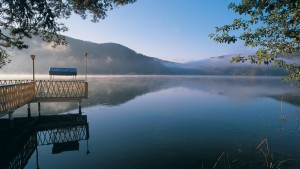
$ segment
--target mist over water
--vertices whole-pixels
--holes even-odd
[[[281,168],[300,168],[300,147],[298,143],[300,138],[299,119],[300,110],[299,95],[299,89],[291,87],[290,84],[273,77],[235,77],[201,76],[95,76],[89,78],[89,99],[83,101],[83,112],[88,118],[90,137],[89,141],[80,141],[78,151],[67,152],[51,155],[51,145],[38,147],[39,162],[40,168],[121,168],[135,169],[142,168],[166,168],[175,169],[192,168],[212,168],[230,168],[241,168],[245,169],[258,168],[264,168],[266,164],[265,158],[258,146],[266,138],[273,156],[269,161],[277,164],[281,161],[289,160],[283,164]],[[76,103],[42,103],[42,114],[65,114],[78,112]],[[35,152],[25,168],[35,168],[36,164]],[[26,109],[22,108],[15,113],[19,116],[26,116]],[[88,148],[90,153],[86,154]],[[267,146],[264,142],[262,146]]]

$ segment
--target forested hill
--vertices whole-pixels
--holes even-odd
[[[20,51],[14,50],[10,52],[16,57],[12,57],[12,63],[9,64],[2,69],[0,69],[0,73],[31,73],[32,69],[32,62],[29,55],[36,54],[36,72],[40,74],[47,74],[49,67],[73,67],[77,68],[79,74],[83,74],[85,70],[84,52],[88,52],[88,73],[91,74],[197,74],[201,73],[199,70],[167,67],[161,62],[168,62],[155,58],[146,56],[138,53],[122,45],[114,43],[107,43],[99,44],[75,39],[67,37],[68,46],[59,46],[54,49],[48,44],[36,38],[32,40],[27,41],[30,47],[31,48]]]
[[[68,38],[70,54],[68,55],[72,56],[76,56],[77,60],[81,60],[79,59],[82,58],[84,52],[88,52],[88,62],[89,72],[93,74],[168,74],[172,73],[170,69],[161,64],[159,60],[157,59],[140,54],[126,47],[119,44],[113,43],[96,44],[94,43],[77,40],[72,39]],[[79,62],[75,67],[82,67]]]
[[[114,43],[109,43],[99,44],[75,39],[67,37],[68,46],[59,46],[54,49],[48,44],[36,38],[27,41],[30,47],[31,48],[21,51],[15,50],[9,51],[13,55],[12,62],[0,69],[0,74],[28,74],[32,73],[32,61],[30,58],[31,53],[36,55],[35,66],[37,74],[48,74],[49,67],[74,67],[78,69],[78,74],[84,74],[85,70],[85,62],[84,53],[88,52],[88,74],[140,74],[149,75],[147,74],[160,75],[253,75],[279,75],[281,76],[287,74],[282,70],[273,71],[272,66],[256,66],[244,64],[230,64],[230,60],[232,56],[224,56],[214,57],[202,60],[186,63],[175,63],[140,54],[127,47]]]

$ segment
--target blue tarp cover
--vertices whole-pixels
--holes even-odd
[[[75,68],[62,68],[50,67],[49,70],[49,75],[53,75],[64,76],[76,76],[77,74],[77,69]]]

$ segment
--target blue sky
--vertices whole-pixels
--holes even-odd
[[[108,13],[108,17],[97,23],[92,23],[89,19],[83,20],[78,16],[73,15],[70,19],[64,21],[69,30],[65,35],[78,39],[99,43],[113,42],[121,44],[130,48],[139,53],[149,56],[176,62],[185,62],[223,55],[242,53],[249,53],[252,49],[244,47],[242,43],[238,43],[233,45],[223,44],[218,44],[213,41],[207,36],[214,31],[214,27],[230,23],[235,17],[242,17],[227,8],[229,3],[233,0],[138,0],[133,4],[118,7]]]

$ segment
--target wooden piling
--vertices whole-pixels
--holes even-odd
[[[38,103],[38,113],[40,117],[41,115],[41,106],[39,101]]]
[[[31,116],[31,114],[30,103],[27,104],[28,106],[27,110],[28,114],[28,118],[32,117]]]
[[[10,127],[12,127],[14,126],[13,116],[13,112],[9,112],[9,119],[10,123],[9,121]]]
[[[78,103],[79,113],[81,115],[82,115],[81,106],[81,98]]]

